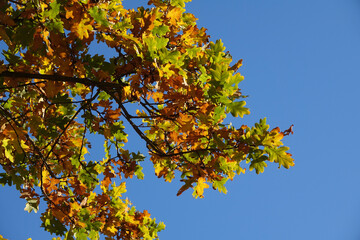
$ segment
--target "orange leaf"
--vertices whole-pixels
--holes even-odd
[[[173,25],[177,25],[177,24],[180,20],[181,17],[184,10],[185,9],[179,8],[174,8],[168,12],[167,16],[170,20],[170,23]]]
[[[108,118],[112,120],[117,120],[121,114],[121,109],[119,108],[115,110],[108,110],[106,114],[106,118]]]

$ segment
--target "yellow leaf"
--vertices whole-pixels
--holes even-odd
[[[281,141],[283,139],[284,135],[280,130],[279,128],[274,128],[270,133],[266,135],[262,143],[263,145],[272,146],[278,146],[283,145]]]
[[[45,9],[46,8],[49,6],[45,3],[44,2],[40,2],[41,11],[43,12]]]
[[[157,164],[154,164],[155,172],[156,176],[159,176],[159,174],[163,169],[163,168],[159,163],[155,163]]]
[[[130,86],[126,86],[124,87],[123,88],[123,92],[125,100],[126,99],[131,97],[131,90]]]
[[[82,19],[80,23],[76,25],[74,25],[72,31],[76,33],[80,39],[87,38],[89,38],[89,31],[92,31],[93,29],[92,25],[87,22],[87,19]]]
[[[175,72],[169,68],[172,67],[172,64],[167,63],[164,68],[163,66],[161,70],[159,68],[159,73],[160,77],[163,77],[164,76],[168,78],[175,74]]]
[[[163,99],[163,93],[161,92],[154,92],[152,95],[153,100],[156,102],[161,102]]]
[[[195,196],[196,199],[198,197],[203,198],[204,187],[205,188],[209,188],[209,185],[207,184],[205,179],[201,177],[201,178],[198,179],[198,182],[194,189],[194,193],[193,196]]]
[[[121,197],[122,193],[125,193],[127,191],[126,188],[126,183],[124,182],[121,183],[120,186],[116,187],[115,182],[112,185],[113,191],[112,189],[113,195],[113,197]]]
[[[118,231],[114,225],[110,225],[112,226],[107,227],[107,231],[108,231],[113,234],[115,234],[117,231],[118,233]]]
[[[167,17],[171,20],[169,20],[172,25],[178,25],[178,24],[180,21],[182,14],[184,11],[184,9],[180,8],[174,8],[168,12]]]
[[[10,139],[4,139],[2,145],[4,147],[5,151],[5,157],[9,159],[12,163],[16,160],[15,159],[13,155],[13,148],[11,144],[9,144]]]

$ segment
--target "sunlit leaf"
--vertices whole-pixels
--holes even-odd
[[[20,197],[26,200],[25,211],[32,212],[42,211],[41,218],[44,230],[66,239],[138,239],[158,239],[158,234],[166,225],[153,219],[147,210],[137,211],[125,194],[131,178],[144,179],[145,168],[153,166],[156,176],[168,182],[179,179],[183,184],[178,191],[177,196],[192,188],[194,198],[203,198],[206,189],[210,186],[221,193],[227,193],[226,182],[245,172],[246,167],[260,174],[273,162],[285,168],[294,167],[294,160],[283,142],[284,138],[293,132],[292,126],[283,132],[277,126],[271,130],[264,117],[253,126],[246,126],[242,118],[249,113],[240,84],[244,77],[236,72],[242,64],[242,60],[235,61],[220,40],[212,41],[205,28],[197,26],[196,17],[185,9],[187,0],[149,0],[150,7],[140,7],[136,9],[125,9],[121,0],[104,1],[86,0],[49,0],[19,1],[0,4],[0,37],[5,43],[0,64],[0,163],[3,168],[0,174],[0,184],[12,186],[20,191]],[[138,152],[146,146],[147,151]]]

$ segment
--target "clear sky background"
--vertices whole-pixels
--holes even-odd
[[[187,10],[199,18],[198,25],[206,28],[214,41],[221,38],[234,59],[244,59],[244,64],[240,71],[246,78],[240,85],[244,94],[251,96],[246,100],[252,115],[232,121],[234,125],[246,124],[251,125],[266,116],[271,127],[279,126],[283,130],[294,124],[294,135],[288,136],[285,141],[295,159],[295,166],[288,170],[279,168],[274,164],[265,169],[265,173],[258,175],[249,171],[226,184],[229,192],[225,195],[207,188],[204,199],[192,199],[191,190],[176,198],[176,194],[180,185],[177,178],[171,184],[156,178],[151,163],[144,163],[145,177],[144,181],[132,180],[127,183],[128,191],[126,195],[139,210],[146,209],[159,221],[164,221],[167,227],[159,235],[161,240],[237,239],[256,240],[302,240],[307,239],[346,240],[360,240],[360,153],[359,102],[360,79],[360,0],[255,0],[194,0],[187,4]],[[49,239],[49,235],[40,229],[40,214],[24,212],[25,202],[17,192],[8,187],[0,187],[0,234],[12,240],[32,238],[36,239]],[[145,144],[141,145],[135,137],[130,136],[128,144],[130,149],[145,151]],[[131,8],[147,1],[125,0],[124,5]]]

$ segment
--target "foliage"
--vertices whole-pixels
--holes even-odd
[[[270,129],[264,118],[252,128],[244,125],[237,127],[223,122],[230,112],[235,118],[250,114],[238,85],[244,78],[236,72],[241,65],[241,60],[231,66],[232,59],[220,39],[212,43],[204,28],[198,29],[194,15],[185,12],[185,3],[191,0],[149,0],[151,8],[125,9],[121,0],[16,0],[0,2],[0,39],[8,46],[2,53],[5,59],[0,66],[0,161],[3,171],[0,175],[0,184],[16,186],[27,203],[24,210],[38,212],[40,199],[47,203],[47,209],[41,213],[42,226],[45,230],[68,239],[98,239],[101,233],[109,239],[156,239],[158,232],[164,229],[165,225],[152,219],[147,211],[139,212],[121,195],[126,191],[125,178],[143,178],[141,163],[145,157],[140,153],[131,152],[125,148],[127,137],[123,121],[127,121],[147,146],[157,176],[172,182],[176,172],[180,173],[183,184],[177,195],[192,187],[194,197],[203,197],[204,190],[210,186],[226,194],[225,182],[236,175],[245,172],[246,164],[257,173],[263,172],[268,162],[274,162],[286,168],[295,165],[287,147],[282,146],[282,138],[292,132],[292,128],[282,132],[279,128]],[[87,154],[91,144],[87,137],[92,134],[102,135],[105,140],[104,147],[106,155],[104,159],[88,159]],[[101,55],[91,53],[90,49],[94,44],[101,43],[114,51],[114,57],[107,59]],[[138,104],[136,112],[131,111],[134,102]]]

